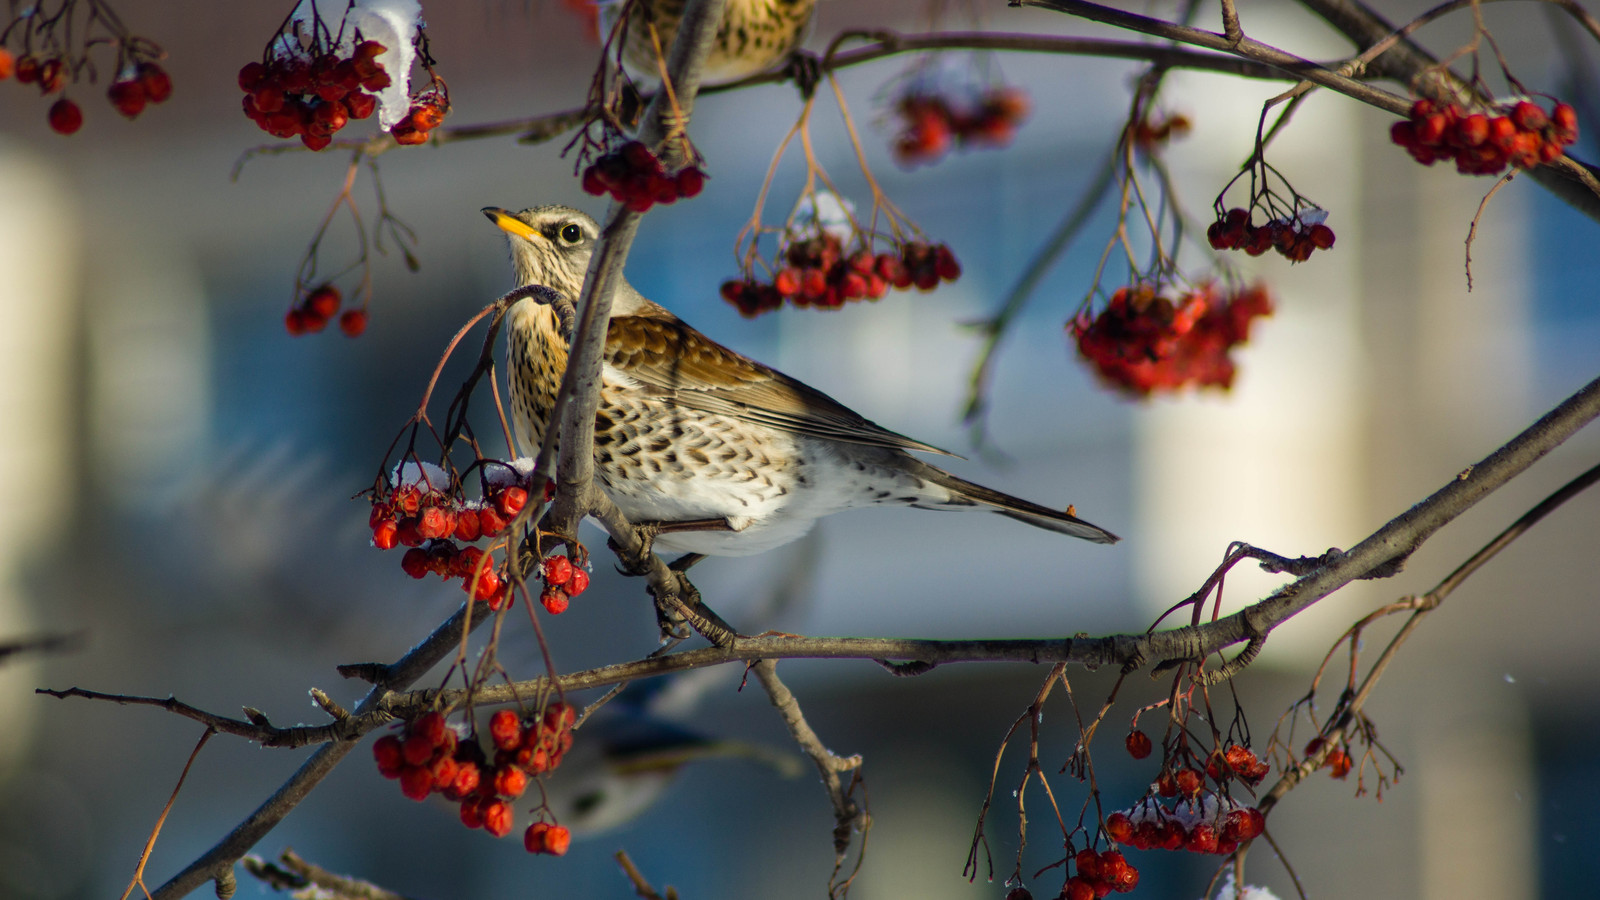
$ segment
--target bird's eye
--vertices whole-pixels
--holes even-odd
[[[576,244],[582,239],[582,232],[578,224],[573,223],[569,223],[562,228],[560,234],[563,241],[570,244]]]

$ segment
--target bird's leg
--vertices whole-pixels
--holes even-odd
[[[643,548],[638,560],[622,569],[624,575],[640,576],[648,573],[648,557],[653,551],[653,542],[659,534],[694,532],[736,531],[725,517],[672,521],[649,521],[634,524],[635,533]],[[677,561],[684,563],[679,570],[685,570],[698,561],[704,555],[690,554]],[[612,540],[609,545],[613,551],[618,551],[618,545]],[[697,557],[689,561],[688,556]]]
[[[706,554],[692,553],[686,553],[669,564],[669,568],[674,571],[681,572],[685,572],[690,568],[702,560],[706,558]]]

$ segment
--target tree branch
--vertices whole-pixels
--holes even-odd
[[[232,880],[232,865],[273,828],[357,745],[354,737],[327,743],[318,750],[270,797],[214,846],[154,892],[151,900],[170,900],[187,895],[208,880]],[[472,617],[473,609],[470,601],[433,631],[426,639],[381,672],[381,676],[356,708],[353,715],[358,716],[368,712],[384,700],[393,691],[402,691],[457,648],[463,633],[483,623],[484,617]]]

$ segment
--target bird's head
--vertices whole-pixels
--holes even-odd
[[[518,285],[541,284],[562,292],[575,302],[581,291],[590,258],[599,235],[599,226],[591,216],[570,207],[553,205],[529,208],[515,213],[496,207],[486,207],[482,211],[495,225],[506,232]]]

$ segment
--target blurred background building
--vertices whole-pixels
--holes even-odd
[[[364,505],[348,498],[369,483],[454,328],[510,285],[503,240],[477,210],[564,201],[599,214],[554,142],[529,147],[507,137],[400,150],[379,159],[389,209],[417,230],[415,275],[392,253],[376,260],[372,329],[359,341],[331,333],[292,341],[281,328],[296,263],[343,178],[346,157],[333,151],[236,160],[263,137],[239,112],[234,72],[261,52],[289,4],[123,3],[124,20],[168,49],[175,97],[129,124],[87,90],[85,130],[70,139],[50,134],[32,88],[0,82],[0,308],[0,473],[0,636],[81,631],[80,650],[0,667],[0,896],[57,899],[119,894],[200,727],[156,711],[35,697],[38,685],[166,696],[222,713],[253,705],[280,723],[320,720],[306,689],[357,699],[335,664],[394,658],[456,606],[457,591],[403,577],[395,559],[368,548]],[[959,283],[828,314],[792,310],[745,322],[715,295],[775,145],[801,108],[792,85],[704,98],[693,131],[713,176],[702,198],[649,214],[630,259],[632,282],[715,338],[817,386],[884,425],[971,456],[958,473],[1046,503],[1067,504],[1127,538],[1114,549],[1067,541],[995,518],[865,510],[822,522],[816,542],[695,570],[708,601],[738,624],[786,588],[794,595],[773,627],[804,633],[933,637],[1036,636],[1137,630],[1200,583],[1233,539],[1296,556],[1354,544],[1595,376],[1600,353],[1593,224],[1520,177],[1492,201],[1473,247],[1474,290],[1465,290],[1463,238],[1488,182],[1417,166],[1387,139],[1389,119],[1334,95],[1313,96],[1270,156],[1303,193],[1331,209],[1337,248],[1293,268],[1272,254],[1251,265],[1277,291],[1280,312],[1258,328],[1234,391],[1129,404],[1102,389],[1076,360],[1061,328],[1084,294],[1111,217],[1105,213],[1047,279],[1005,346],[992,389],[991,448],[975,452],[956,418],[977,340],[960,325],[990,311],[1091,176],[1126,113],[1129,64],[1020,54],[997,63],[1032,94],[1035,112],[1009,151],[965,153],[908,173],[890,162],[881,86],[909,62],[892,59],[841,76],[883,189],[966,266]],[[1378,801],[1319,775],[1272,815],[1272,832],[1313,896],[1525,898],[1574,895],[1600,879],[1600,817],[1585,794],[1600,745],[1596,548],[1600,508],[1589,496],[1562,509],[1459,590],[1398,657],[1368,710],[1407,774]],[[631,897],[609,854],[625,847],[649,877],[692,898],[817,896],[831,864],[829,808],[811,776],[788,780],[750,761],[693,764],[647,814],[552,861],[458,827],[452,807],[411,805],[360,753],[264,842],[417,897]],[[819,732],[840,753],[864,753],[875,825],[855,897],[999,897],[1001,888],[960,877],[996,746],[1045,671],[973,664],[897,680],[867,663],[783,664]],[[430,5],[430,38],[456,107],[448,124],[510,120],[581,103],[596,51],[561,5],[487,2]],[[1354,586],[1279,630],[1237,688],[1256,734],[1265,737],[1343,627],[1384,600],[1425,591],[1500,528],[1596,459],[1600,438],[1591,428],[1427,543],[1398,578]],[[146,870],[152,888],[196,856],[270,792],[304,757],[219,737],[199,759]],[[1164,105],[1193,119],[1194,134],[1168,151],[1190,209],[1202,210],[1249,152],[1260,104],[1280,87],[1188,73],[1173,77]],[[641,656],[656,646],[647,596],[597,556],[596,587],[545,628],[563,670]],[[729,679],[690,721],[708,734],[783,747],[785,737],[765,698]],[[1550,20],[1484,11],[1529,85],[1569,91],[1548,51]],[[1322,59],[1346,49],[1296,10],[1244,10],[1250,35]],[[824,3],[814,44],[849,26],[927,27],[921,3]],[[1142,896],[1199,897],[1209,861],[1144,852]],[[823,97],[813,131],[822,159],[845,194],[867,201],[833,103]],[[1155,765],[1129,761],[1108,734],[1096,768],[1108,803],[1137,798]],[[1012,748],[988,831],[1000,878],[1016,852],[1016,817],[1005,801],[1023,762]],[[1002,30],[1104,34],[1060,15],[995,7],[986,24]],[[1065,759],[1077,734],[1064,702],[1046,716],[1046,769]],[[1033,796],[1028,871],[1051,863],[1059,844]],[[531,634],[513,627],[501,653],[519,676],[539,670]],[[1293,896],[1285,870],[1263,848],[1250,858],[1250,879]],[[1229,608],[1260,596],[1278,581],[1241,570],[1228,580]],[[801,179],[796,160],[782,168],[768,210],[783,211]],[[1072,672],[1076,697],[1097,705],[1111,676]],[[1465,40],[1465,17],[1422,33],[1441,52]],[[1112,722],[1160,693],[1139,677]],[[1086,791],[1063,774],[1052,785],[1073,812]],[[335,220],[329,259],[352,247],[348,223]],[[366,172],[356,190],[369,224],[376,207]],[[1395,21],[1422,9],[1393,3]]]

